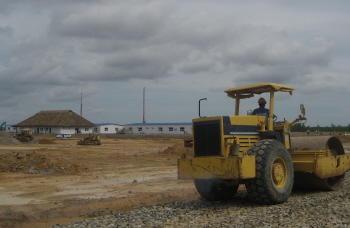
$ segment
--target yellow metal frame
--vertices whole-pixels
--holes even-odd
[[[328,150],[297,150],[299,151],[294,151],[291,155],[293,161],[294,171],[297,172],[302,172],[313,173],[322,179],[341,175],[350,169],[350,154],[339,155],[335,156]]]
[[[190,159],[183,158],[178,160],[178,175],[179,179],[208,179],[212,178],[225,179],[247,179],[255,177],[255,156],[229,157],[224,158],[215,156],[217,157],[197,157]]]

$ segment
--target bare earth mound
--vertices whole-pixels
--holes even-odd
[[[0,172],[16,172],[32,174],[74,174],[82,171],[83,168],[71,163],[64,159],[58,158],[53,156],[49,156],[41,154],[35,151],[28,152],[18,151],[8,152],[4,154],[0,154]]]
[[[22,144],[20,141],[14,138],[4,138],[0,140],[0,145],[18,145]]]
[[[55,144],[55,142],[51,139],[38,139],[38,143],[41,144]]]
[[[180,158],[183,153],[184,155],[185,153],[186,157],[191,157],[193,154],[193,148],[191,147],[184,147],[184,143],[182,142],[177,142],[177,143],[170,147],[158,153],[161,154],[171,154],[178,155]]]

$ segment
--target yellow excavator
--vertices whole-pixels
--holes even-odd
[[[328,190],[337,190],[343,182],[345,173],[350,169],[350,154],[345,153],[343,146],[339,139],[335,137],[314,136],[302,137],[291,137],[290,129],[293,124],[306,121],[305,112],[305,107],[301,105],[301,115],[292,122],[284,121],[274,121],[274,97],[276,92],[288,92],[291,96],[295,88],[274,83],[261,83],[236,87],[225,90],[228,96],[235,99],[235,115],[231,116],[202,117],[192,120],[193,134],[193,158],[187,158],[183,155],[178,161],[178,179],[194,179],[195,186],[199,194],[207,200],[224,200],[231,199],[237,191],[239,184],[245,184],[247,191],[255,201],[261,204],[277,204],[285,202],[288,198],[293,188],[308,188]],[[250,112],[243,116],[239,115],[240,100],[250,98],[267,92],[270,96],[269,116],[254,115]]]

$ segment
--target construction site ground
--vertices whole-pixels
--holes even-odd
[[[192,157],[192,148],[184,147],[184,139],[190,139],[190,136],[169,137],[165,136],[137,136],[127,135],[101,136],[102,145],[96,146],[77,145],[78,138],[68,139],[55,139],[55,135],[35,135],[35,141],[28,143],[20,143],[14,139],[3,135],[0,140],[0,227],[50,227],[56,224],[66,224],[71,222],[105,215],[148,205],[160,204],[175,201],[192,200],[200,197],[196,191],[192,180],[177,180],[177,159],[184,154],[188,157]],[[340,137],[346,151],[350,151],[350,136],[342,135]],[[244,184],[239,190],[244,192]]]

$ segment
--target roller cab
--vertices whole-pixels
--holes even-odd
[[[199,194],[207,200],[220,200],[231,199],[236,192],[239,184],[245,184],[248,192],[256,202],[263,204],[276,204],[285,202],[288,198],[293,187],[311,188],[335,190],[341,186],[345,173],[350,167],[350,154],[345,154],[343,147],[338,138],[332,137],[317,137],[313,138],[291,137],[290,132],[290,127],[297,122],[306,122],[305,109],[301,104],[301,115],[291,123],[287,121],[278,122],[273,120],[274,96],[275,92],[287,92],[292,95],[294,88],[274,83],[262,83],[232,88],[225,91],[228,96],[236,100],[235,115],[197,118],[192,120],[193,134],[193,158],[184,158],[178,159],[178,179],[194,179],[195,186]],[[251,115],[239,116],[239,107],[240,99],[250,98],[262,93],[270,93],[269,117],[257,115]]]

